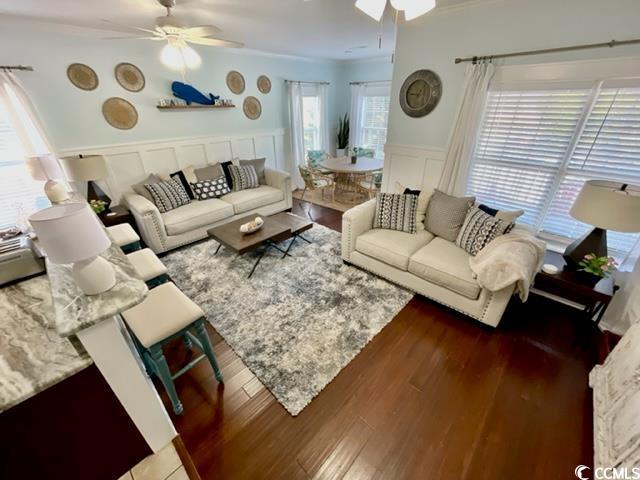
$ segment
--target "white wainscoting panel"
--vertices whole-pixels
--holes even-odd
[[[198,167],[230,160],[237,157],[247,159],[265,157],[268,167],[284,170],[288,162],[288,150],[285,146],[285,129],[273,130],[233,136],[212,136],[172,139],[148,142],[74,148],[58,152],[59,156],[100,154],[105,156],[110,174],[106,180],[99,182],[112,199],[115,205],[119,202],[123,193],[130,190],[130,186],[143,180],[151,173],[171,172],[190,165]]]
[[[443,169],[446,150],[438,148],[386,144],[385,149],[385,157],[383,177],[383,191],[392,192],[396,181],[408,187],[419,189],[429,189],[437,187]]]

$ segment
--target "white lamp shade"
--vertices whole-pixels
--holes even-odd
[[[111,242],[95,214],[90,209],[86,203],[70,203],[50,207],[39,211],[29,217],[29,221],[41,243],[50,261],[57,264],[65,264],[82,261],[96,257],[110,246]]]
[[[410,21],[423,15],[435,8],[436,4],[435,0],[414,0],[408,3],[404,8],[405,18],[406,21]]]
[[[356,0],[355,6],[363,12],[374,19],[379,22],[382,17],[386,6],[387,0]]]
[[[59,180],[65,179],[64,178],[62,171],[58,162],[54,156],[50,154],[41,154],[27,157],[25,162],[27,170],[31,177],[36,181]]]
[[[104,179],[108,177],[108,171],[105,158],[101,155],[90,155],[86,156],[74,156],[61,158],[62,166],[68,180],[73,181],[92,181]]]
[[[570,211],[571,216],[580,221],[603,229],[624,232],[640,232],[640,187],[628,185],[622,190],[623,184],[616,182],[593,180],[588,180],[583,186]]]

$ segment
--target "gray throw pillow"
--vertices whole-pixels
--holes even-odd
[[[239,166],[253,166],[258,176],[259,184],[264,185],[266,184],[265,175],[265,166],[266,158],[260,158],[256,159],[246,160],[239,159]]]
[[[140,182],[131,186],[132,190],[137,194],[142,196],[153,203],[154,201],[149,191],[145,186],[147,184],[151,184],[158,183],[162,181],[156,174],[150,174],[147,178]]]
[[[224,171],[219,163],[216,164],[197,169],[194,170],[196,177],[198,181],[210,180],[214,180],[224,175]]]
[[[455,241],[465,220],[468,212],[475,202],[475,197],[455,197],[436,189],[430,199],[426,214],[425,223],[426,230],[433,234],[451,242]]]

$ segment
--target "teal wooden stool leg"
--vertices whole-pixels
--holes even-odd
[[[179,415],[183,412],[183,406],[178,396],[167,362],[165,358],[160,344],[157,344],[150,347],[148,350],[153,361],[156,373],[163,384],[171,400],[174,412]]]
[[[182,335],[183,342],[186,348],[190,350],[192,349],[193,345],[193,343],[191,339],[187,333],[186,333]]]
[[[212,347],[204,324],[204,318],[196,321],[194,326],[196,331],[196,334],[201,343],[203,352],[207,357],[213,369],[216,378],[219,382],[223,382],[223,376],[220,370]]]

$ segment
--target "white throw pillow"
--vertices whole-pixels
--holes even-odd
[[[425,220],[427,209],[431,195],[433,194],[433,189],[422,190],[422,188],[418,197],[418,201],[416,213],[416,227],[417,231],[425,230],[424,220]],[[395,193],[403,194],[406,188],[414,190],[410,187],[405,186],[399,182],[395,181]]]

